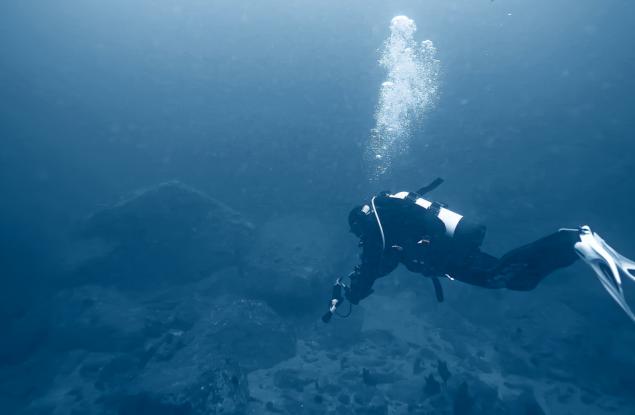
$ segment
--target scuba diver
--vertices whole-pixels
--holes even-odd
[[[620,255],[586,225],[575,229],[563,228],[538,240],[512,250],[498,258],[481,251],[480,247],[485,235],[485,227],[470,221],[439,203],[421,197],[438,186],[444,181],[439,178],[416,192],[379,193],[366,204],[354,208],[349,215],[350,231],[360,239],[361,261],[348,276],[350,283],[345,283],[341,277],[335,283],[329,309],[322,318],[324,322],[328,322],[346,298],[353,306],[373,293],[373,284],[378,278],[388,275],[401,263],[409,270],[431,278],[438,301],[443,301],[442,279],[455,280],[490,289],[506,288],[511,290],[528,291],[533,289],[550,273],[568,266],[581,259],[592,268],[607,291],[634,322],[635,316],[626,301],[622,288],[622,278],[635,280],[635,262]]]

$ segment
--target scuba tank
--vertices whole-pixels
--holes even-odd
[[[401,192],[386,195],[391,198],[409,200],[418,206],[436,216],[443,224],[445,228],[445,236],[453,240],[455,246],[469,248],[479,248],[484,238],[486,229],[483,225],[467,220],[460,214],[448,209],[446,205],[425,199],[422,196],[432,191],[442,184],[444,180],[440,178],[436,178],[433,182],[419,189],[416,193],[410,192]]]
[[[443,223],[445,230],[445,236],[453,240],[453,243],[458,247],[472,247],[476,248],[481,245],[485,235],[485,226],[466,219],[460,214],[448,209],[445,205],[425,199],[416,193],[402,191],[394,194],[388,194],[385,196],[396,199],[409,200],[419,207],[434,215]]]

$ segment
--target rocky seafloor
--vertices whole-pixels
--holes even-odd
[[[448,302],[437,304],[427,281],[402,272],[379,282],[376,292],[346,319],[335,318],[328,326],[319,321],[335,270],[354,259],[354,248],[343,253],[336,232],[314,218],[299,216],[275,217],[254,225],[223,203],[175,181],[144,190],[86,219],[76,243],[97,247],[73,258],[66,273],[37,306],[13,318],[5,330],[0,349],[0,407],[17,414],[431,414],[635,414],[635,359],[630,352],[635,344],[635,330],[627,330],[617,313],[611,318],[588,314],[588,310],[542,292],[528,294],[489,292],[459,285],[448,290]],[[567,289],[555,288],[557,294],[567,293]]]

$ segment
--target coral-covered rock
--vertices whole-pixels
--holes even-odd
[[[161,414],[212,415],[218,414],[229,415],[239,415],[245,412],[249,396],[247,382],[244,372],[234,361],[227,359],[217,359],[208,361],[203,365],[181,365],[167,363],[149,366],[137,380],[134,386],[130,390],[134,393],[112,402],[117,407],[119,415],[129,415],[146,413]]]
[[[186,347],[175,357],[177,361],[181,360],[183,364],[202,364],[207,360],[213,359],[219,356],[227,356],[237,360],[241,365],[249,370],[272,366],[279,362],[294,356],[296,351],[296,337],[294,331],[269,307],[261,301],[225,298],[220,298],[185,336]]]

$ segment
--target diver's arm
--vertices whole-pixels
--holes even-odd
[[[360,265],[356,266],[353,272],[350,276],[351,281],[350,287],[346,292],[347,299],[353,304],[358,304],[360,300],[364,299],[373,293],[372,287],[376,279],[383,277],[393,271],[398,266],[398,261],[393,255],[387,254],[382,255],[381,247],[377,245],[365,245],[361,255],[361,261]]]
[[[349,289],[346,292],[346,298],[353,304],[357,305],[359,301],[367,297],[373,293],[372,285],[373,285],[376,278],[366,273],[361,272],[359,265],[355,269],[351,276],[351,281]]]

